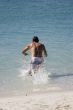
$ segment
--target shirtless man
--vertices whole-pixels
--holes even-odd
[[[35,69],[39,67],[39,65],[43,63],[44,59],[44,56],[47,57],[47,52],[45,47],[44,44],[40,43],[38,37],[36,36],[34,36],[32,40],[32,43],[25,47],[22,52],[25,56],[28,55],[27,52],[29,49],[31,53],[32,58],[31,56],[31,69],[35,70]],[[29,73],[31,74],[31,70]]]

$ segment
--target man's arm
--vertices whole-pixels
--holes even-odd
[[[47,52],[45,46],[43,44],[43,48],[45,57],[47,57]]]
[[[26,53],[30,48],[29,44],[28,46],[25,47],[22,51],[22,53],[25,55],[29,55]]]

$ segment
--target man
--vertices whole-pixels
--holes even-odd
[[[29,74],[32,74],[32,70],[34,70],[34,72],[39,69],[40,65],[42,64],[44,60],[44,56],[47,57],[47,52],[45,47],[44,44],[40,43],[38,37],[36,36],[34,36],[32,40],[32,43],[25,47],[22,52],[25,56],[28,55],[27,52],[29,49],[31,53],[31,68]]]

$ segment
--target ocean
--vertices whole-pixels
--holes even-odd
[[[47,86],[45,87],[53,86],[53,84],[54,84],[62,88],[62,90],[73,90],[73,42],[73,1],[71,0],[20,0],[0,0],[0,96],[13,95],[20,95],[29,92],[29,88],[30,89],[34,88],[33,84],[31,83],[33,79],[29,76],[25,78],[20,78],[19,75],[22,75],[21,70],[23,71],[24,68],[29,66],[30,62],[30,55],[26,56],[25,58],[22,54],[22,49],[28,44],[32,42],[33,35],[34,36],[38,36],[40,40],[40,42],[44,43],[47,50],[48,56],[45,60],[45,68],[47,75],[48,73],[50,74],[48,80]],[[39,88],[43,86],[45,85],[43,83]],[[43,79],[44,81],[44,76]]]

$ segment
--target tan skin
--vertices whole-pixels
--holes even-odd
[[[47,57],[47,52],[45,47],[44,44],[37,42],[32,42],[32,43],[25,47],[22,52],[24,55],[29,55],[26,53],[29,49],[30,50],[32,57],[43,57],[43,56]]]

